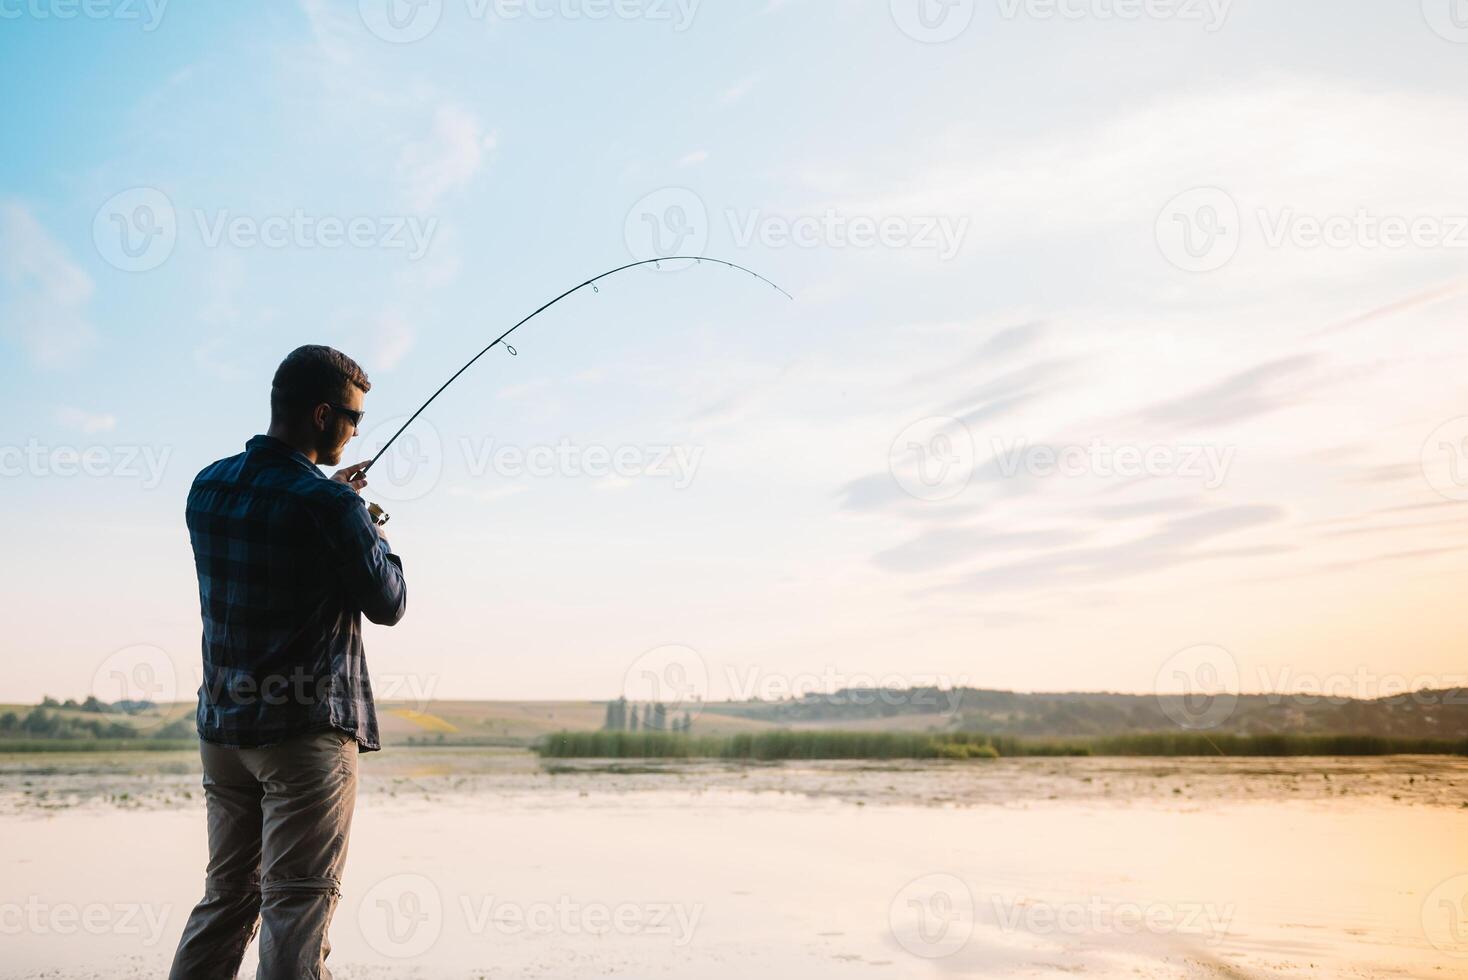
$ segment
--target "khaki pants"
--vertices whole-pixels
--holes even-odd
[[[331,950],[326,934],[338,900],[356,794],[358,749],[353,736],[334,731],[303,736],[267,748],[241,749],[201,742],[210,850],[204,898],[193,910],[176,952],[169,980],[235,980],[246,947],[260,928],[259,980],[330,980],[324,961]]]

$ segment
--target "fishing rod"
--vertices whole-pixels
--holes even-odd
[[[658,266],[665,261],[692,261],[696,264],[707,262],[744,272],[769,285],[792,301],[793,296],[774,282],[746,267],[726,260],[704,256],[668,256],[629,263],[600,274],[565,291],[544,304],[509,328],[476,354],[430,396],[387,441],[372,459],[351,475],[352,479],[361,477],[378,462],[396,440],[432,403],[448,387],[493,348],[502,344],[510,355],[517,356],[517,350],[505,341],[518,329],[555,304],[588,286],[598,293],[600,289],[595,284],[621,272],[650,264]],[[390,517],[378,504],[368,503],[370,517],[378,526],[386,524]]]

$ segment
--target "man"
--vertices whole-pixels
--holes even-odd
[[[362,653],[361,616],[381,625],[395,625],[406,611],[402,567],[357,492],[366,485],[360,462],[326,478],[316,466],[337,464],[361,421],[369,381],[355,361],[327,346],[304,346],[287,356],[273,377],[270,430],[249,440],[244,453],[212,464],[196,476],[185,508],[199,584],[203,630],[203,677],[197,712],[208,819],[209,857],[204,898],[193,910],[175,955],[171,980],[232,980],[259,924],[261,956],[257,980],[329,979],[327,930],[337,903],[356,793],[358,752],[380,748],[372,693]]]

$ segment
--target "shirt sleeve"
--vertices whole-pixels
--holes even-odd
[[[365,503],[353,493],[350,499],[342,499],[325,526],[329,546],[335,554],[347,592],[369,621],[379,625],[394,626],[406,612],[406,590],[400,557],[391,552],[388,543],[372,524]]]

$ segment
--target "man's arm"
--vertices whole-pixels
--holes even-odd
[[[406,591],[401,561],[390,549],[385,536],[371,520],[361,497],[343,497],[325,529],[329,546],[335,554],[349,594],[370,622],[381,625],[393,626],[402,619],[406,609]],[[352,481],[340,480],[355,488]]]

